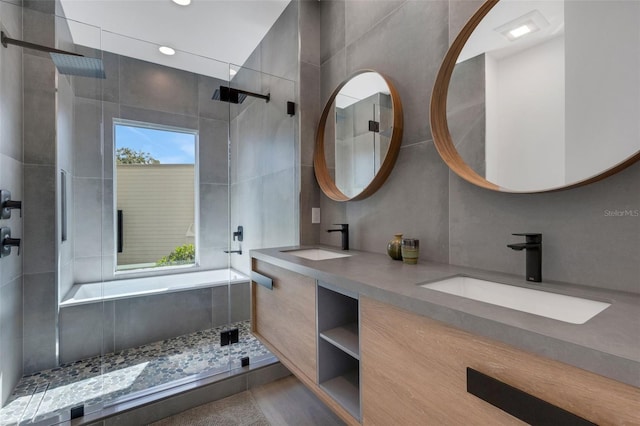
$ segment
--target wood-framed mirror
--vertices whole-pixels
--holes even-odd
[[[523,193],[550,192],[582,186],[610,176],[640,160],[640,11],[640,2],[588,0],[487,0],[463,28],[451,46],[438,73],[431,98],[430,121],[435,146],[450,169],[467,181],[484,188],[502,192]]]
[[[335,89],[324,107],[317,130],[314,154],[314,171],[319,185],[326,196],[336,201],[353,201],[367,198],[378,190],[388,177],[397,159],[402,139],[403,125],[403,115],[401,103],[398,93],[389,79],[373,70],[359,70],[344,81]]]

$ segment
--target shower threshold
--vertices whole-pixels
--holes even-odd
[[[70,420],[71,408],[84,407],[84,414],[116,412],[123,407],[133,408],[138,404],[147,403],[157,397],[165,398],[174,389],[188,387],[212,377],[223,378],[242,373],[246,368],[240,368],[242,358],[249,357],[254,368],[277,362],[274,356],[251,334],[249,320],[226,326],[218,327],[148,344],[134,348],[74,362],[25,376],[21,379],[7,403],[0,411],[0,425],[35,424],[48,425]],[[230,327],[239,327],[239,344],[220,347],[219,332]]]

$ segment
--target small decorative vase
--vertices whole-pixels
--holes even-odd
[[[387,244],[387,252],[390,257],[395,260],[402,260],[401,246],[402,240],[402,234],[395,234],[393,239]]]
[[[403,262],[407,264],[417,264],[418,259],[419,255],[419,239],[411,239],[403,238],[401,245],[401,250]]]

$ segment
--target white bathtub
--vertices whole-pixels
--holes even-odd
[[[177,274],[116,280],[105,282],[78,284],[74,285],[60,304],[61,308],[89,303],[168,293],[230,284],[245,283],[250,280],[247,276],[233,269],[214,270]]]

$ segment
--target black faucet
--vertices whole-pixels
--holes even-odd
[[[522,243],[510,244],[506,246],[516,251],[526,250],[526,281],[541,282],[542,244],[542,234],[536,233],[514,233],[513,236],[526,236],[526,242]]]
[[[342,234],[342,250],[349,250],[349,233],[348,235],[349,225],[347,224],[333,224],[336,225],[341,226],[341,229],[330,229],[326,231],[329,232],[341,232]]]

